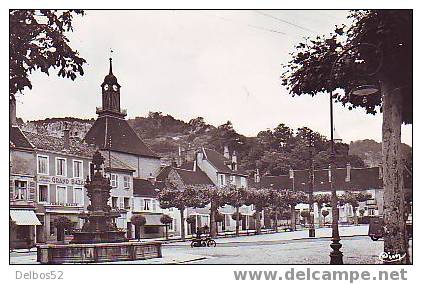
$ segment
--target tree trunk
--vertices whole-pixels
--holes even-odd
[[[167,241],[168,239],[168,226],[166,223],[165,228],[165,235]]]
[[[390,255],[400,254],[401,255],[407,255],[400,261],[392,262],[398,264],[409,263],[408,247],[408,243],[405,218],[403,186],[403,168],[400,148],[401,140],[402,106],[401,95],[398,91],[394,91],[393,87],[387,79],[382,82],[383,121],[382,130],[383,177],[384,195],[384,210],[383,214],[384,224],[384,252]]]
[[[353,205],[352,209],[353,207],[353,215],[354,221],[354,225],[358,225],[357,209],[357,207],[354,207]]]
[[[180,226],[181,234],[181,240],[184,241],[185,241],[185,223],[184,212],[184,208],[179,208],[181,220],[181,228]]]
[[[317,204],[318,214],[318,221],[320,228],[322,225],[322,220],[321,216],[322,210],[322,206],[318,205]]]
[[[261,213],[262,209],[260,210],[256,209],[257,214],[255,215],[257,215],[256,224],[256,234],[261,234]]]
[[[216,227],[215,216],[216,208],[214,208],[211,204],[210,213],[210,237],[215,237],[216,235]]]
[[[135,225],[135,239],[141,240],[140,239],[140,227],[139,225]]]
[[[236,206],[236,236],[239,236],[239,222],[240,224],[239,219],[239,206]]]
[[[292,231],[295,231],[296,229],[296,221],[295,210],[295,206],[293,205],[291,205],[291,227]]]

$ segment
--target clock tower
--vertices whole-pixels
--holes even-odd
[[[126,115],[126,111],[120,108],[120,90],[121,86],[118,84],[116,76],[112,73],[112,58],[109,58],[110,64],[109,70],[109,74],[105,77],[103,83],[101,84],[102,92],[102,107],[97,109],[96,113],[100,116],[109,115],[124,118]]]

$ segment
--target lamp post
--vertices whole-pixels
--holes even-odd
[[[335,174],[336,170],[335,161],[334,134],[333,111],[333,107],[334,69],[337,64],[347,52],[358,47],[363,46],[375,48],[378,54],[380,52],[379,47],[373,44],[367,43],[358,43],[360,44],[353,45],[343,51],[336,59],[332,66],[329,79],[330,85],[330,153],[329,179],[331,194],[332,219],[332,242],[329,246],[333,249],[330,253],[330,264],[343,264],[343,254],[340,250],[342,246],[340,242],[341,239],[339,233],[338,222],[339,218],[338,201],[335,184]],[[369,96],[375,94],[379,91],[379,87],[371,84],[364,85],[358,86],[351,91],[350,95],[361,96]],[[380,63],[374,71],[366,75],[373,76],[380,71],[382,63],[382,52],[380,62]]]
[[[313,156],[314,138],[314,134],[313,132],[309,132],[308,143],[309,141],[309,158],[310,162],[309,169],[309,182],[308,180],[309,188],[309,204],[310,222],[309,233],[309,237],[315,237],[314,217],[313,210],[314,201],[313,201],[314,179],[314,165]]]

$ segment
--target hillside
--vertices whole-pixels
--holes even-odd
[[[370,166],[376,166],[382,163],[382,144],[370,139],[352,141],[349,146],[349,155],[356,155],[360,157],[364,161],[365,165]],[[401,143],[403,159],[407,161],[412,161],[412,147],[406,144]]]
[[[250,173],[259,168],[261,174],[277,175],[282,174],[287,174],[290,168],[297,169],[304,169],[309,167],[310,160],[309,133],[313,132],[315,137],[313,151],[314,164],[316,168],[327,168],[330,160],[329,141],[322,135],[306,127],[292,129],[282,123],[272,130],[268,129],[259,132],[257,136],[247,137],[236,132],[230,121],[217,127],[206,123],[202,117],[194,118],[187,122],[177,119],[170,115],[164,115],[159,112],[151,112],[145,117],[136,117],[127,121],[135,131],[152,150],[163,157],[163,162],[169,164],[173,162],[180,163],[184,161],[193,159],[195,151],[200,147],[207,147],[218,151],[222,153],[224,146],[228,146],[231,152],[235,149],[243,169]],[[336,163],[338,167],[345,167],[348,162],[354,167],[373,166],[378,166],[381,161],[381,144],[371,140],[359,140],[350,144],[336,143]],[[70,128],[72,136],[82,139],[95,120],[87,119],[70,118],[54,118],[28,122],[21,125],[25,130],[52,134],[60,137],[65,126]],[[403,143],[404,155],[411,164],[411,147]]]

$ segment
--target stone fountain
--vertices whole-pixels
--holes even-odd
[[[104,176],[101,170],[104,159],[98,150],[93,156],[94,173],[90,181],[88,177],[85,186],[90,203],[87,208],[87,212],[81,213],[79,217],[85,221],[81,231],[74,233],[74,237],[70,244],[46,244],[37,246],[37,260],[41,263],[49,263],[53,264],[64,263],[78,263],[101,262],[144,259],[150,258],[161,257],[161,244],[157,242],[129,242],[125,237],[125,232],[118,230],[113,220],[121,215],[107,204],[110,197],[111,188],[109,179]]]
[[[114,220],[121,215],[112,209],[107,203],[110,197],[110,191],[112,187],[110,185],[110,180],[103,175],[101,171],[101,166],[104,162],[104,159],[98,151],[93,156],[94,171],[95,171],[91,181],[87,176],[85,188],[87,189],[87,194],[91,204],[87,207],[88,213],[84,213],[80,214],[80,218],[85,220],[83,227],[81,232],[75,232],[72,243],[96,243],[119,242],[126,241],[125,232],[117,230]]]

